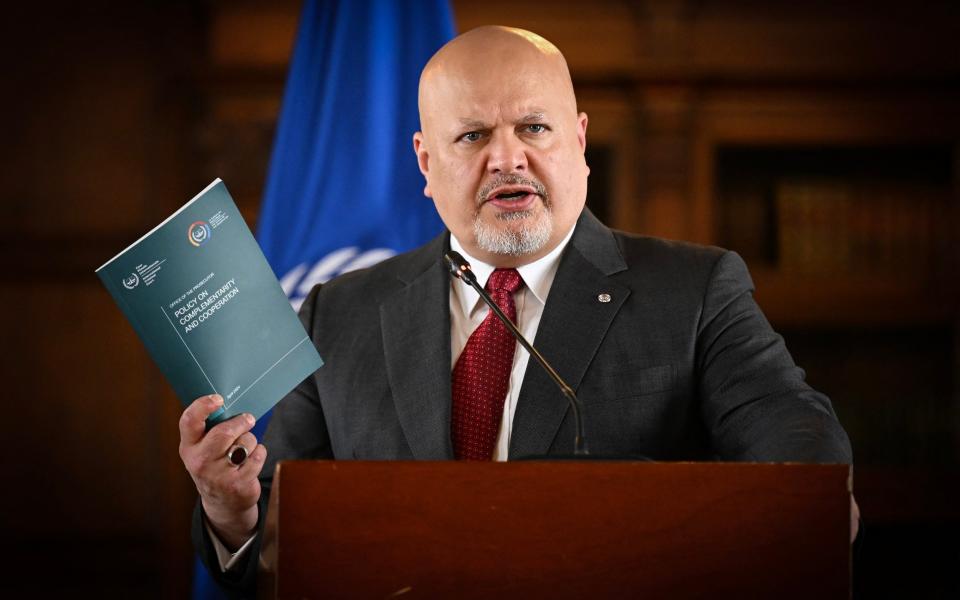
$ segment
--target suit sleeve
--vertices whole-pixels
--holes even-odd
[[[262,489],[259,501],[258,535],[242,562],[236,569],[226,573],[221,572],[216,554],[203,521],[202,509],[199,500],[194,511],[192,527],[193,543],[202,561],[213,579],[232,598],[254,598],[256,593],[256,576],[265,514],[276,465],[280,460],[333,458],[330,441],[314,377],[310,376],[280,401],[273,409],[267,429],[261,441],[267,449],[267,459],[259,477]],[[318,284],[311,292],[302,305],[299,316],[311,339],[315,340],[317,334],[314,316],[318,309],[320,287]]]
[[[786,348],[782,337],[774,332],[753,298],[753,284],[743,261],[735,252],[726,252],[716,261],[704,294],[697,340],[697,365],[702,416],[719,459],[766,462],[851,463],[852,455],[849,439],[837,419],[829,399],[807,385],[803,370],[797,367]]]

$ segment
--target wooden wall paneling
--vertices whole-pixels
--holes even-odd
[[[883,88],[860,90],[799,87],[773,89],[739,88],[725,86],[704,90],[699,128],[716,142],[751,144],[872,144],[893,143],[904,140],[923,141],[952,141],[960,128],[960,94],[957,89],[905,91],[894,88]]]
[[[212,4],[207,57],[211,65],[218,68],[235,68],[241,70],[285,71],[292,49],[300,14],[301,4],[298,0],[282,0],[266,3],[249,0],[237,1],[218,0]]]
[[[952,423],[955,434],[955,451],[952,462],[960,464],[960,299],[956,299],[953,308],[952,330],[954,343],[953,357],[954,361],[953,376],[953,418]],[[952,211],[950,218],[954,243],[947,251],[948,255],[952,261],[950,271],[955,277],[960,274],[960,142],[956,142],[953,148],[954,167],[953,200],[951,204]]]
[[[826,146],[876,146],[931,143],[948,144],[960,136],[960,96],[951,93],[879,94],[874,97],[849,92],[817,93],[789,90],[752,92],[724,89],[703,94],[695,137],[692,212],[702,216],[718,213],[718,175],[715,170],[718,150],[730,146],[809,147]],[[886,278],[869,273],[824,278],[782,274],[764,265],[751,265],[760,303],[773,321],[782,324],[854,324],[943,322],[957,311],[958,288],[944,273],[931,280],[928,273],[919,271]],[[704,227],[701,242],[720,243],[717,219],[712,217],[699,221]],[[951,248],[955,250],[960,237],[952,237]],[[950,210],[957,211],[954,201]]]
[[[944,72],[960,70],[960,58],[951,50],[960,32],[956,7],[947,2],[909,6],[895,1],[872,2],[870,12],[855,4],[840,5],[823,1],[799,3],[762,3],[746,0],[654,0],[640,1],[604,0],[586,4],[569,0],[551,3],[548,11],[542,3],[496,1],[480,3],[458,0],[452,3],[460,32],[485,24],[501,24],[531,29],[554,42],[565,53],[574,73],[608,79],[627,77],[640,81],[689,80],[757,81],[820,80],[840,81],[859,78],[923,80],[941,79]]]
[[[643,204],[644,232],[659,237],[705,242],[698,234],[712,214],[706,211],[695,213],[690,206],[690,181],[693,146],[692,139],[697,92],[693,87],[678,85],[645,85],[638,90],[639,126],[637,133],[640,151],[640,173],[637,194]]]
[[[282,95],[282,85],[268,86],[262,85],[245,92],[229,87],[212,91],[209,98],[207,111],[200,126],[200,145],[203,156],[202,165],[208,181],[218,176],[225,181],[243,216],[251,228],[255,226],[266,178],[273,138]]]
[[[141,405],[142,385],[148,356],[125,320],[112,308],[111,301],[95,282],[70,287],[67,294],[62,286],[54,282],[26,286],[6,284],[0,287],[0,303],[6,308],[4,330],[11,348],[16,348],[18,361],[6,360],[0,364],[12,398],[17,399],[16,416],[22,424],[6,433],[14,447],[31,459],[10,464],[25,490],[45,491],[37,496],[4,495],[4,501],[13,503],[15,510],[3,511],[4,518],[13,518],[4,531],[55,535],[67,525],[83,535],[110,534],[135,531],[152,494],[144,467],[157,459],[152,453],[153,429]],[[13,517],[39,509],[58,518],[23,520]],[[125,486],[121,474],[141,481],[137,486]],[[50,488],[52,474],[65,485]],[[108,497],[99,496],[106,489],[112,490]],[[62,511],[61,506],[82,509]]]
[[[951,3],[911,4],[893,1],[873,2],[867,11],[862,4],[819,1],[796,3],[711,0],[691,4],[692,12],[683,35],[689,44],[689,71],[698,75],[709,74],[715,78],[741,80],[798,80],[811,79],[845,81],[867,78],[904,79],[941,78],[944,72],[960,68],[960,57],[952,50],[960,31],[957,6]]]
[[[650,221],[644,211],[646,200],[641,191],[640,183],[645,167],[642,154],[643,144],[641,125],[642,115],[635,102],[631,100],[633,93],[626,97],[627,104],[617,117],[602,115],[605,120],[609,119],[607,126],[619,131],[619,142],[616,147],[618,154],[616,158],[616,191],[611,226],[637,233],[651,235]]]
[[[160,376],[133,331],[95,277],[93,270],[156,224],[199,189],[186,167],[194,161],[193,124],[198,99],[192,84],[200,12],[192,6],[117,5],[95,2],[61,7],[20,5],[8,13],[3,38],[18,50],[10,75],[16,91],[0,99],[9,137],[3,147],[0,216],[0,304],[11,352],[0,369],[12,392],[10,407],[19,425],[8,429],[12,449],[3,459],[14,488],[4,496],[4,530],[16,551],[13,566],[20,576],[1,585],[15,596],[66,593],[88,590],[115,597],[183,597],[189,584],[188,493],[181,475],[172,476],[179,461],[170,434],[176,435],[176,418],[171,419]],[[57,561],[57,578],[49,579],[51,560]],[[36,22],[43,23],[43,40],[37,41]]]
[[[109,586],[119,570],[122,583],[142,590],[138,577],[159,581],[155,559],[161,558],[155,534],[166,507],[156,504],[164,492],[161,472],[166,461],[156,446],[160,427],[151,399],[144,394],[144,379],[152,366],[139,341],[96,282],[66,286],[56,282],[1,285],[0,304],[5,307],[4,330],[16,356],[2,362],[2,377],[8,384],[10,407],[18,426],[7,428],[7,442],[12,450],[4,461],[12,488],[3,498],[4,531],[16,551],[14,565],[24,579],[7,580],[5,586],[34,585],[32,577],[48,567],[51,556],[70,556],[59,569],[65,576],[49,588],[62,590]]]
[[[637,54],[636,11],[632,3],[609,0],[588,5],[572,0],[560,0],[546,4],[538,2],[518,2],[507,0],[490,0],[482,3],[468,0],[452,0],[452,6],[458,32],[464,32],[482,25],[502,25],[528,29],[553,42],[564,54],[574,78],[587,76],[599,79],[614,79],[626,77],[632,72],[634,58]]]
[[[612,193],[610,211],[610,226],[637,232],[642,230],[642,219],[633,209],[638,205],[631,196],[637,185],[636,177],[639,170],[636,142],[637,117],[627,90],[619,89],[593,89],[588,86],[580,87],[576,82],[578,109],[588,114],[587,146],[603,146],[613,153],[613,163],[609,174]],[[603,173],[591,173],[591,177],[601,177]]]
[[[148,108],[143,42],[130,33],[118,30],[113,41],[127,49],[125,53],[110,53],[97,28],[78,28],[17,66],[14,77],[18,93],[3,95],[4,112],[7,116],[7,138],[0,151],[4,202],[0,203],[0,231],[6,239],[28,240],[34,238],[46,239],[83,232],[94,236],[132,230],[146,221],[147,208],[129,193],[145,187],[146,150],[142,131]],[[120,197],[125,204],[119,211],[110,201]]]
[[[954,343],[953,357],[954,361],[953,370],[953,410],[952,429],[955,433],[955,439],[954,452],[951,462],[960,463],[960,310],[954,311],[954,317],[952,330]]]
[[[212,9],[208,50],[205,58],[208,71],[205,84],[206,110],[199,129],[203,169],[210,179],[220,177],[226,182],[241,212],[251,228],[255,227],[265,182],[276,123],[280,109],[287,68],[293,47],[302,3],[292,0],[274,3],[246,2],[215,2]]]

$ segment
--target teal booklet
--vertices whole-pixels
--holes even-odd
[[[224,399],[224,406],[207,420],[211,425],[246,411],[259,418],[293,388],[323,365],[322,361],[221,179],[215,181],[161,224],[95,271],[132,325],[185,406],[200,396],[218,392]]]

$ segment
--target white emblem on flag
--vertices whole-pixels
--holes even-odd
[[[307,263],[300,263],[281,278],[280,283],[283,290],[290,299],[295,310],[299,310],[302,303],[313,287],[318,284],[326,282],[341,274],[360,269],[369,267],[395,255],[395,251],[388,248],[378,248],[362,251],[357,247],[350,247],[339,248],[321,258],[311,266]]]

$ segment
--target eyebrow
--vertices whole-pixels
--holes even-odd
[[[474,129],[484,130],[491,128],[488,124],[482,121],[468,118],[460,118],[459,121],[461,125]],[[544,120],[545,116],[545,112],[533,112],[527,114],[520,118],[517,122],[521,124],[534,123]]]
[[[477,129],[487,129],[490,127],[485,123],[478,120],[463,118],[459,119],[460,124],[466,127]]]

